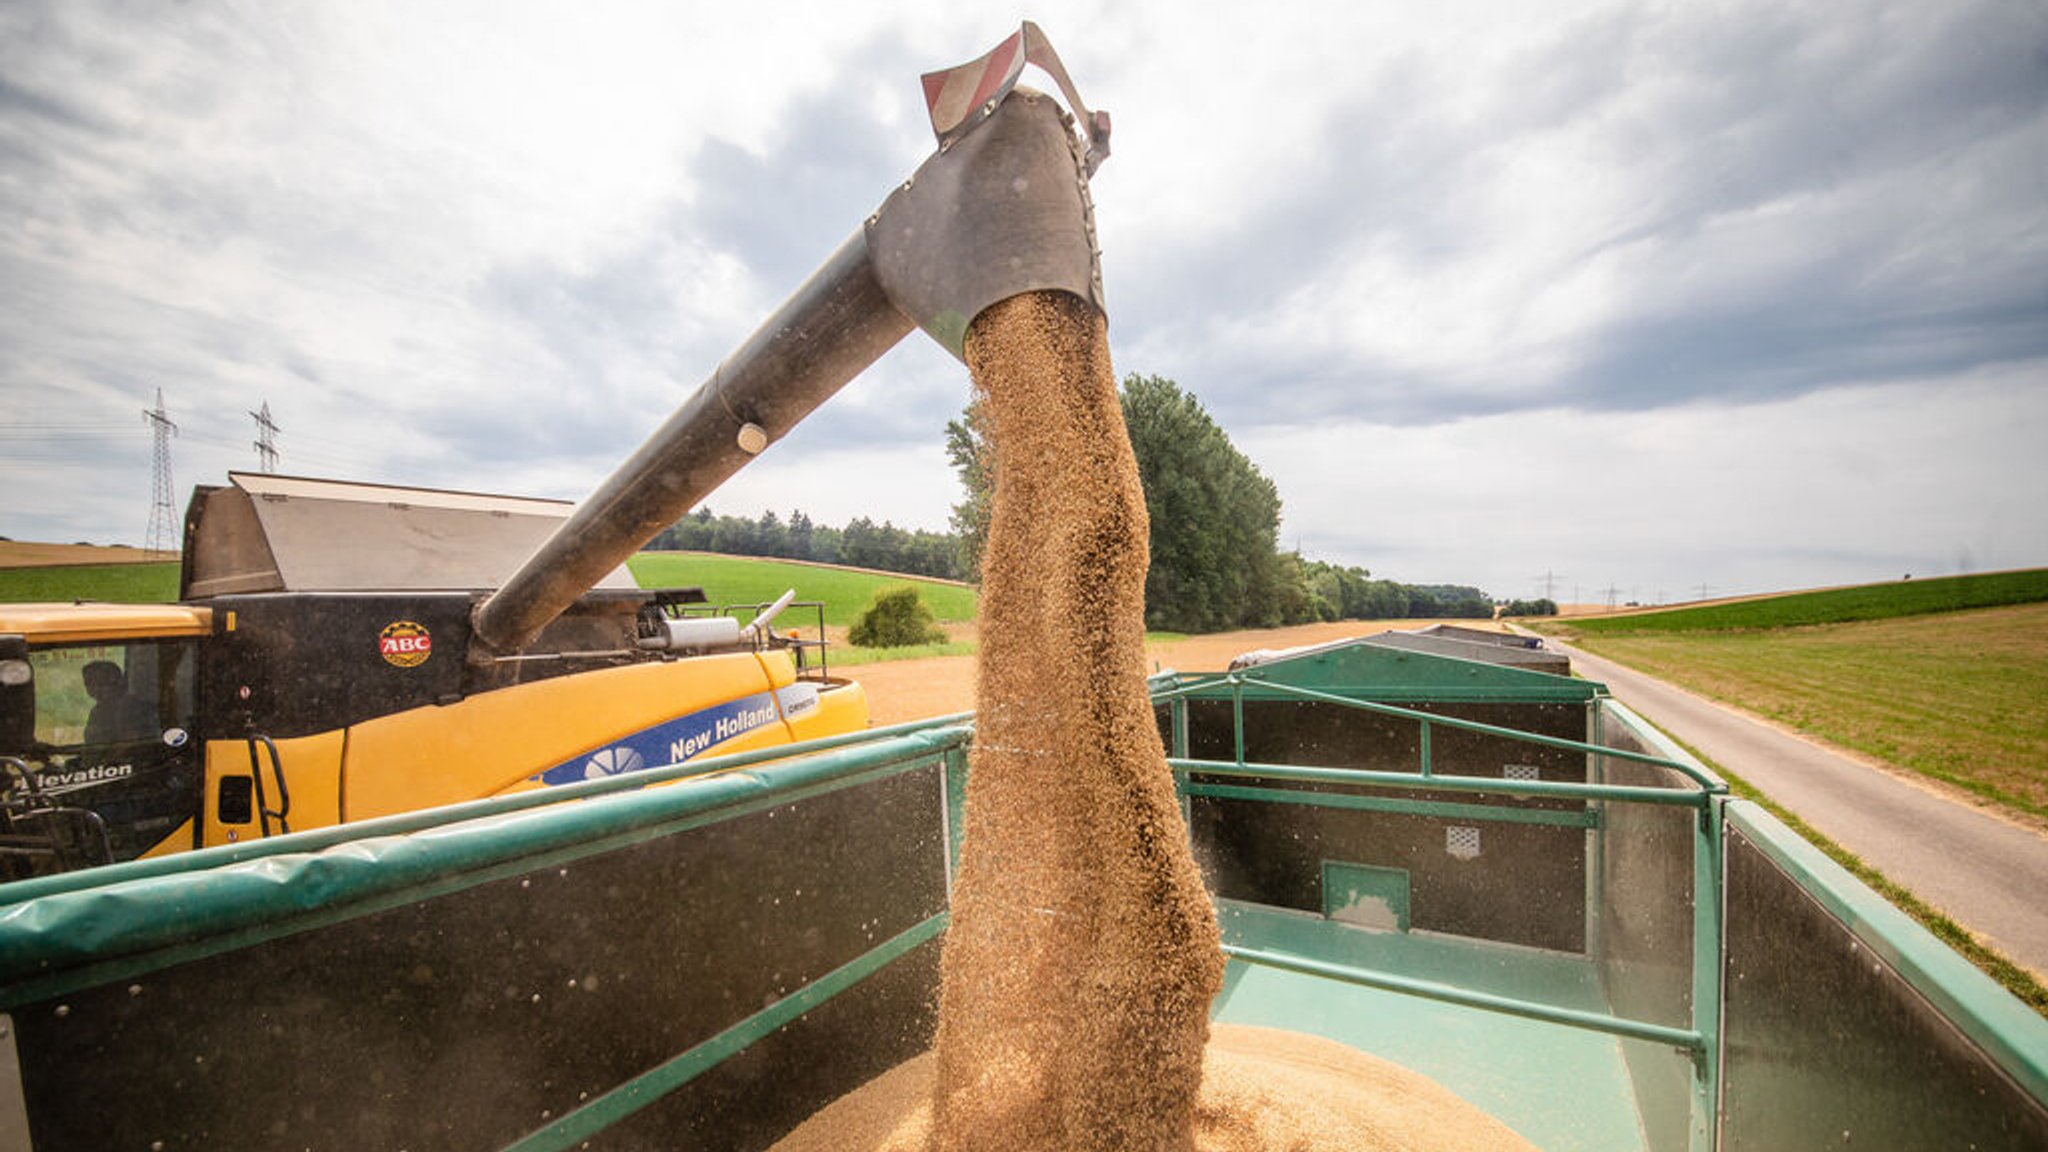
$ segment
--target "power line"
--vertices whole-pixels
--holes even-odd
[[[143,414],[153,433],[152,490],[152,506],[145,538],[145,550],[152,552],[170,552],[181,546],[172,505],[174,489],[169,439],[177,433],[177,425],[171,421],[165,409],[161,389],[157,388],[154,408],[144,410]]]

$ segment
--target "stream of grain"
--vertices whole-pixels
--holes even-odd
[[[1143,586],[1148,552],[1146,509],[1121,412],[1101,314],[1071,295],[1042,291],[1013,297],[977,316],[965,346],[977,389],[986,403],[997,464],[991,528],[984,560],[976,733],[972,746],[962,854],[944,948],[937,1047],[824,1110],[777,1146],[778,1152],[1230,1152],[1527,1148],[1509,1130],[1422,1076],[1325,1040],[1258,1028],[1221,1029],[1213,1046],[1208,1014],[1225,969],[1215,918],[1191,851],[1144,681]]]

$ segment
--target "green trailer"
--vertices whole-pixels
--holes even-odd
[[[762,1149],[824,1104],[928,1046],[972,726],[964,715],[731,758],[711,777],[700,764],[0,887],[0,1149]],[[1547,1149],[2041,1148],[2048,1145],[2048,1024],[1674,746],[1592,682],[1359,643],[1218,675],[1155,677],[1157,716],[1231,956],[1216,1018],[1320,1034],[1422,1071]]]

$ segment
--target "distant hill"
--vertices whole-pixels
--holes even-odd
[[[1874,620],[2048,601],[2048,568],[1911,580],[1780,595],[1700,606],[1604,617],[1577,617],[1569,620],[1568,629],[1586,636],[1765,629]]]

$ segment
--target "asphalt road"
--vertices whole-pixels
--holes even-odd
[[[2010,959],[2048,976],[2048,836],[1675,687],[1546,637],[1546,647],[1566,652],[1580,675],[1605,683],[1614,696],[1636,712],[1750,784],[1904,888],[1938,908]]]

